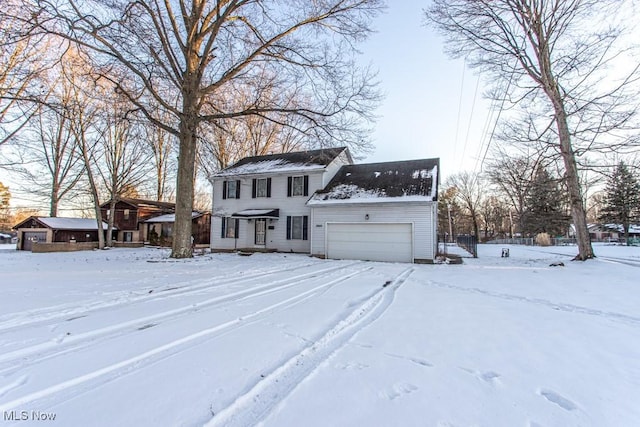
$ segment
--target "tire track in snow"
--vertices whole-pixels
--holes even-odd
[[[266,295],[303,284],[311,278],[321,274],[334,273],[364,263],[356,262],[345,265],[331,267],[273,281],[263,285],[227,294],[177,308],[111,325],[83,333],[67,336],[61,341],[48,341],[5,353],[0,355],[0,374],[5,374],[11,371],[63,354],[83,348],[99,340],[103,341],[108,338],[122,336],[121,331],[137,332],[146,326],[162,321],[172,320],[201,309],[216,307]],[[353,275],[372,268],[371,267],[357,270]],[[9,367],[2,368],[7,363]]]
[[[405,282],[414,269],[410,267],[397,276],[391,284],[381,288],[332,327],[319,339],[291,358],[258,382],[247,392],[237,397],[234,402],[217,413],[205,426],[209,427],[228,426],[244,426],[255,425],[264,419],[277,404],[281,402],[323,362],[340,349],[357,333],[372,323],[384,313],[394,301],[395,293],[401,284]]]
[[[33,326],[46,323],[53,320],[65,319],[69,321],[77,319],[96,311],[143,302],[158,300],[198,293],[206,289],[228,286],[251,279],[264,277],[311,266],[318,265],[317,263],[304,263],[286,268],[276,268],[240,277],[230,278],[223,276],[219,278],[215,277],[203,281],[202,279],[178,283],[170,286],[165,290],[160,289],[155,294],[146,291],[142,294],[136,294],[132,296],[130,291],[124,291],[113,299],[106,301],[102,300],[76,303],[72,305],[61,305],[42,308],[37,310],[10,314],[1,317],[9,320],[0,321],[0,333],[28,326]]]
[[[620,313],[604,311],[587,307],[564,303],[557,303],[541,298],[531,298],[510,294],[493,292],[477,288],[468,288],[429,280],[428,282],[420,281],[418,282],[428,285],[433,285],[442,288],[457,290],[469,293],[474,293],[496,298],[533,304],[544,306],[560,311],[584,314],[601,317],[616,321],[622,321],[636,324],[640,322],[640,317],[636,317]]]
[[[47,400],[46,405],[51,406],[73,398],[82,392],[141,369],[154,363],[179,353],[229,331],[254,323],[276,312],[284,310],[325,292],[332,287],[374,267],[367,267],[322,284],[254,312],[208,328],[144,352],[138,355],[108,366],[25,395],[5,403],[0,404],[0,412],[16,410],[34,402]]]

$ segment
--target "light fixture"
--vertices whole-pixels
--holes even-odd
[[[369,214],[365,214],[365,220],[369,220]]]

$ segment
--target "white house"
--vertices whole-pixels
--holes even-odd
[[[245,158],[215,175],[211,179],[213,190],[213,203],[211,227],[211,249],[216,250],[269,250],[306,253],[310,253],[310,236],[309,229],[311,209],[306,203],[312,193],[323,188],[343,165],[353,163],[348,148],[342,147],[251,157]]]
[[[431,159],[354,165],[348,150],[344,147],[246,158],[212,177],[213,197],[211,236],[211,250],[269,250],[306,253],[325,258],[412,262],[433,262],[437,251],[437,195],[439,159]]]
[[[416,262],[433,262],[437,252],[437,196],[439,159],[416,160],[343,166],[328,185],[314,194],[306,204],[312,208],[311,219],[311,253],[316,256],[339,259],[357,259],[377,261]]]

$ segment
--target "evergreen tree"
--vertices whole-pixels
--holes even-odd
[[[629,229],[630,224],[634,221],[640,220],[640,183],[638,179],[629,169],[622,160],[615,169],[613,173],[608,179],[603,202],[604,204],[599,219],[600,221],[622,225],[624,237],[628,237]]]
[[[528,193],[525,200],[525,208],[522,217],[522,231],[527,234],[534,235],[545,232],[552,236],[561,235],[565,233],[569,225],[570,217],[566,212],[566,194],[560,187],[557,180],[553,178],[547,170],[543,167],[539,167],[535,174]]]

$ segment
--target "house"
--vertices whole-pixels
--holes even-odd
[[[439,159],[416,160],[352,165],[344,165],[327,186],[314,194],[306,204],[311,208],[311,254],[315,256],[342,259],[358,259],[378,261],[415,262],[433,262],[437,252],[437,200]]]
[[[439,159],[431,159],[355,165],[347,148],[337,148],[245,158],[212,177],[213,193],[213,209],[211,233],[211,250],[268,250],[305,253],[328,258],[415,262],[432,262],[437,252],[437,192]]]
[[[118,229],[115,240],[121,242],[143,242],[148,240],[147,235],[148,228],[145,225],[145,221],[151,218],[167,214],[171,214],[175,212],[175,203],[129,198],[121,198],[116,201],[113,211],[111,208],[111,201],[101,204],[101,213],[103,221],[108,222],[111,215],[113,215],[113,226]]]
[[[43,244],[60,243],[54,246],[59,250],[71,250],[90,249],[97,246],[98,236],[98,225],[96,219],[82,218],[52,217],[38,217],[32,216],[13,227],[17,230],[18,236],[17,249],[30,251],[35,249],[34,244]],[[103,234],[107,229],[107,224],[103,221]]]
[[[175,221],[175,214],[165,214],[160,216],[151,218],[144,221],[145,225],[148,230],[147,234],[148,240],[151,244],[158,244],[162,246],[171,246],[172,242],[173,228]],[[210,244],[211,214],[194,211],[192,214],[192,228],[193,242],[195,245]]]
[[[211,250],[232,250],[239,249],[307,253],[311,252],[309,228],[311,209],[306,203],[310,196],[316,191],[323,188],[343,165],[353,163],[348,148],[340,147],[252,157],[245,158],[211,177],[213,192],[213,204],[211,228]]]
[[[148,242],[165,246],[170,246],[172,242],[172,231],[175,220],[175,203],[131,198],[119,198],[112,210],[111,201],[101,204],[102,219],[107,222],[112,214],[114,227],[118,230],[114,237],[117,242],[138,243]],[[196,244],[209,244],[210,228],[210,213],[193,211],[192,232]]]

